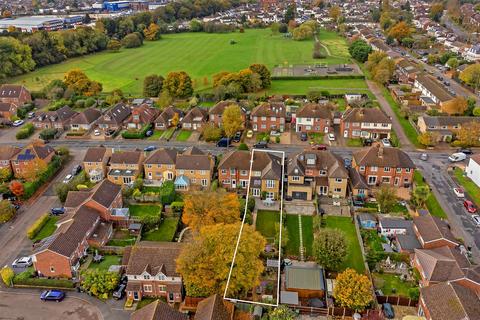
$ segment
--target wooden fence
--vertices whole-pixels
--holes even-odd
[[[377,301],[379,304],[388,303],[395,305],[413,307],[417,307],[418,305],[418,300],[414,300],[407,297],[395,296],[377,296]]]

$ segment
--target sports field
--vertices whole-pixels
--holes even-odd
[[[102,83],[105,93],[118,88],[123,90],[126,94],[140,95],[142,91],[143,78],[147,75],[154,73],[165,75],[171,71],[185,71],[191,75],[196,90],[203,89],[211,87],[212,76],[221,71],[237,71],[247,67],[253,63],[262,63],[271,68],[279,64],[307,64],[316,62],[329,63],[345,63],[349,62],[347,47],[344,40],[333,32],[320,31],[319,39],[328,49],[332,56],[319,60],[312,59],[313,41],[296,41],[286,38],[281,35],[272,35],[270,29],[248,29],[243,33],[212,34],[200,33],[187,33],[163,35],[161,40],[154,42],[145,42],[144,47],[132,49],[123,49],[118,53],[107,52],[71,59],[63,63],[41,68],[31,73],[13,79],[14,83],[24,83],[29,89],[36,90],[40,89],[53,79],[61,79],[68,70],[75,68],[79,68],[85,71],[90,78]],[[237,44],[229,44],[232,39]]]

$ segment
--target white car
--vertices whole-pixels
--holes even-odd
[[[71,174],[69,174],[64,178],[63,183],[65,183],[65,184],[70,182],[73,177],[73,175]]]
[[[12,263],[12,267],[17,268],[24,268],[29,267],[33,265],[33,262],[32,257],[28,256],[24,257],[18,258]]]
[[[478,215],[472,215],[472,218],[477,227],[480,227],[480,216]]]
[[[458,198],[463,198],[465,197],[464,192],[465,191],[461,188],[454,188],[453,190],[455,194]]]
[[[455,153],[449,156],[448,160],[451,162],[457,162],[462,161],[466,159],[466,154],[461,152],[457,152],[459,153]]]
[[[428,154],[427,153],[423,153],[420,155],[420,159],[424,161],[428,160]]]
[[[12,125],[16,127],[17,127],[23,124],[24,122],[24,120],[18,120],[14,121]]]
[[[333,133],[329,133],[328,136],[328,140],[331,141],[335,141],[335,135]]]
[[[381,141],[384,147],[391,147],[391,144],[388,138],[383,138]]]
[[[281,135],[281,133],[277,131],[271,131],[270,134],[270,136],[276,137]]]
[[[100,132],[97,128],[95,131],[94,129],[94,136],[100,136]]]

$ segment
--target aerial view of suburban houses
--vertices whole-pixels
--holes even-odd
[[[302,320],[323,319],[480,320],[480,1],[382,0],[322,1],[150,0],[0,0],[0,248],[0,318],[66,320]]]

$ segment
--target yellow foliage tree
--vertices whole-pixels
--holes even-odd
[[[145,38],[146,39],[150,41],[158,40],[159,38],[160,32],[160,28],[157,24],[153,23],[152,23],[147,27],[149,28],[145,28],[143,31]]]
[[[43,173],[47,168],[47,163],[43,160],[38,158],[34,158],[24,164],[22,169],[18,174],[19,177],[29,182],[31,182],[37,179],[39,175]]]
[[[239,106],[235,104],[232,104],[225,108],[222,117],[223,128],[227,137],[232,137],[238,131],[242,128],[243,124],[242,112]]]
[[[202,191],[188,194],[184,197],[184,208],[182,217],[182,221],[193,229],[197,231],[204,226],[222,223],[233,223],[239,221],[240,215],[240,204],[236,194],[223,191],[211,192],[213,191]]]
[[[469,66],[463,71],[460,73],[459,78],[466,83],[471,86],[475,89],[480,89],[480,63],[476,63]]]
[[[341,306],[350,308],[359,311],[363,310],[373,301],[372,292],[372,285],[367,276],[358,273],[354,270],[349,268],[337,275],[336,281],[336,285],[334,289],[334,295],[335,299]]]
[[[435,146],[438,143],[439,135],[437,132],[424,132],[417,137],[418,142],[424,146],[427,147],[431,146]]]
[[[463,125],[460,129],[456,130],[456,139],[455,143],[462,147],[467,147],[476,146],[480,145],[480,123],[476,122],[471,122]]]
[[[445,112],[449,114],[450,115],[460,115],[464,113],[467,109],[468,107],[468,103],[466,99],[460,96],[444,103],[443,104],[441,108],[443,112]]]
[[[95,81],[90,80],[82,70],[78,69],[73,69],[69,71],[64,75],[64,82],[68,87],[74,91],[79,94],[88,96],[92,96],[96,95],[102,91],[102,85]]]
[[[404,38],[409,37],[411,34],[411,30],[407,23],[404,21],[400,21],[390,29],[388,35],[397,40],[400,41]]]
[[[2,280],[5,284],[5,285],[10,286],[14,277],[15,274],[12,268],[8,267],[9,266],[4,266],[0,271],[0,273]]]
[[[240,230],[240,222],[233,224],[218,224],[205,227],[194,237],[194,241],[186,244],[177,260],[177,271],[182,275],[188,296],[199,297],[206,297],[216,293],[223,294],[226,285],[238,235]],[[249,225],[245,225],[242,232],[242,236],[236,257],[236,263],[230,279],[227,295],[231,297],[248,292],[259,283],[259,278],[264,269],[263,263],[259,257],[264,249],[266,242],[262,235]]]
[[[329,10],[329,17],[336,23],[337,23],[342,13],[341,8],[337,5],[333,5]]]
[[[176,127],[178,124],[180,120],[179,113],[175,112],[171,120],[171,122],[172,126]]]

